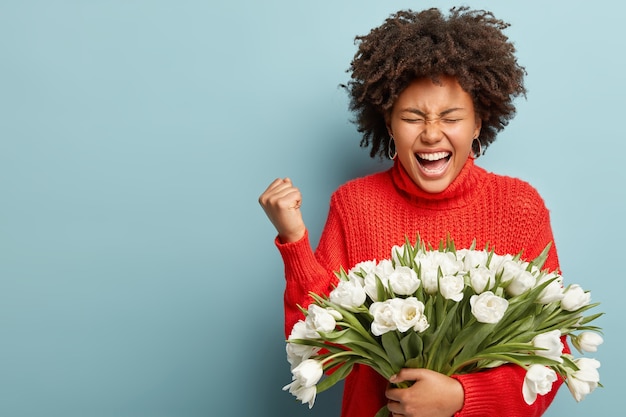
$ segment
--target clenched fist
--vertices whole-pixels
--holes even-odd
[[[272,182],[259,198],[259,203],[263,208],[267,216],[277,230],[281,242],[285,243],[294,242],[301,239],[304,235],[306,229],[300,209],[302,202],[302,197],[299,189],[294,186],[289,178],[282,179],[278,178]]]

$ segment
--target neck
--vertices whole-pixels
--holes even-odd
[[[416,185],[397,158],[393,166],[390,171],[393,182],[400,193],[404,195],[409,199],[420,205],[432,205],[439,206],[444,205],[448,207],[452,205],[464,204],[480,187],[479,176],[485,171],[474,165],[474,158],[468,158],[460,173],[446,189],[438,193],[430,193],[423,190]]]

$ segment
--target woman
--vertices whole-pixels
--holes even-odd
[[[337,281],[333,272],[343,267],[347,269],[361,261],[386,258],[392,245],[401,245],[406,237],[418,236],[434,247],[449,234],[457,248],[469,247],[474,239],[478,247],[491,246],[499,254],[523,252],[524,259],[534,259],[553,239],[548,210],[536,190],[521,180],[490,173],[474,164],[474,159],[482,153],[515,114],[513,99],[526,92],[523,84],[524,68],[518,65],[514,47],[502,32],[508,25],[488,12],[454,7],[447,16],[435,8],[419,12],[399,11],[365,36],[357,37],[359,48],[351,64],[352,79],[347,86],[359,131],[364,135],[360,146],[371,147],[370,155],[393,158],[393,167],[386,171],[350,181],[338,188],[331,198],[328,217],[317,248],[312,250],[300,210],[302,195],[288,178],[274,180],[258,200],[279,233],[275,242],[285,263],[286,285],[285,296],[286,334],[302,315],[297,305],[309,305],[309,292],[328,293]],[[521,395],[525,370],[515,365],[505,365],[487,371],[450,377],[424,369],[403,369],[388,382],[366,366],[357,366],[345,380],[342,417],[373,417],[385,403],[393,416],[421,417],[539,416],[547,409],[562,381],[554,384],[552,391],[528,406]],[[556,248],[552,245],[545,267],[555,270],[559,267]],[[399,389],[388,383],[415,380],[411,388]]]

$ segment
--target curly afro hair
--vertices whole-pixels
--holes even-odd
[[[391,15],[383,24],[364,36],[356,36],[355,41],[359,48],[350,65],[351,80],[344,87],[350,94],[350,109],[356,116],[354,121],[362,137],[360,145],[365,148],[371,145],[370,156],[385,157],[390,140],[385,120],[399,94],[416,78],[430,77],[436,83],[442,75],[455,77],[461,86],[472,98],[476,112],[482,123],[479,140],[484,151],[494,140],[498,132],[502,130],[515,115],[514,97],[527,93],[523,83],[526,70],[517,63],[514,46],[502,32],[510,25],[496,18],[491,12],[460,7],[451,9],[447,18],[436,7],[418,12],[403,10]]]

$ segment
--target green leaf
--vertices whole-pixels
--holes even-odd
[[[542,269],[543,265],[544,265],[549,253],[549,250],[553,242],[549,242],[537,258],[534,259],[531,263],[531,264],[536,265],[538,269]]]
[[[386,405],[385,405],[378,411],[374,417],[389,417],[390,413]]]
[[[531,343],[506,343],[504,344],[500,344],[488,347],[480,352],[478,354],[498,353],[515,352],[527,352],[532,351],[536,349]]]
[[[418,356],[417,356],[407,360],[404,365],[405,368],[424,368],[425,366],[425,360],[424,356],[420,355]]]
[[[377,296],[378,300],[384,300],[388,298],[388,295],[387,290],[383,284],[380,278],[376,275],[375,277],[376,281]]]
[[[354,360],[348,360],[339,367],[335,369],[332,373],[327,375],[324,379],[317,384],[316,389],[317,393],[320,393],[332,387],[338,382],[342,380],[352,371],[354,364]]]
[[[345,346],[342,350],[351,349],[361,354],[362,356],[370,358],[376,356],[388,362],[386,353],[379,344],[371,342],[362,338],[355,332],[351,330],[351,331],[345,333],[340,337],[332,340],[333,343]],[[360,347],[364,349],[357,349]]]
[[[456,253],[456,248],[454,242],[449,233],[447,233],[446,242],[446,247],[448,252]]]
[[[438,329],[441,328],[446,317],[448,317],[447,313],[447,309],[448,301],[442,296],[435,296],[435,302],[434,306],[435,310],[434,312],[435,320],[434,327]],[[438,281],[442,275],[441,269],[439,266],[438,271]]]
[[[590,322],[595,320],[604,315],[604,313],[597,313],[589,316],[587,316],[580,320],[579,324],[582,325],[584,325]]]
[[[483,323],[476,322],[476,324],[464,329],[460,338],[463,346],[457,356],[459,360],[464,361],[473,356],[474,353],[480,350],[479,348],[481,344],[484,344],[490,333],[494,330],[495,324]],[[457,343],[456,339],[454,343]]]
[[[287,342],[291,343],[311,346],[326,349],[332,352],[340,352],[346,349],[341,347],[330,345],[322,340],[306,339],[291,339]]]
[[[399,343],[398,332],[394,331],[389,332],[385,333],[381,336],[381,341],[383,347],[387,353],[390,362],[393,367],[398,371],[403,367],[406,361]]]
[[[575,362],[573,361],[571,356],[567,355],[563,355],[562,357],[563,361],[563,366],[568,367],[574,370],[574,371],[578,371],[579,369]]]
[[[334,273],[335,275],[339,280],[348,281],[349,279],[345,270],[343,266],[342,266],[339,271],[335,271]]]
[[[335,340],[340,338],[344,336],[344,335],[349,332],[353,330],[350,329],[345,329],[341,330],[337,330],[329,332],[318,332],[323,340],[329,341],[331,342],[335,342]]]
[[[451,308],[443,318],[441,323],[437,323],[437,327],[434,332],[434,338],[429,346],[425,346],[424,350],[428,357],[426,367],[429,369],[438,370],[440,367],[433,367],[433,362],[436,358],[443,359],[447,356],[445,352],[441,352],[438,350],[441,343],[451,322],[456,318],[455,312],[459,304],[453,301]]]
[[[423,350],[423,342],[420,336],[414,331],[410,330],[400,341],[400,345],[404,354],[404,357],[408,359],[416,357],[422,354]]]

